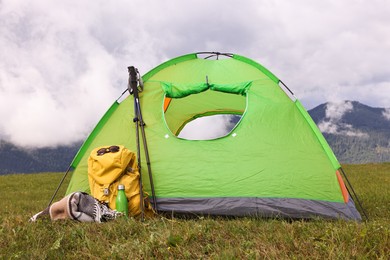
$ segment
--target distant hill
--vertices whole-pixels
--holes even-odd
[[[390,109],[370,107],[355,101],[345,101],[337,103],[328,103],[322,104],[308,111],[324,135],[335,154],[341,163],[390,162]],[[46,148],[26,149],[18,147],[8,142],[0,140],[0,174],[17,173],[50,172],[60,172],[66,170],[81,145],[81,143],[53,148]]]
[[[69,146],[61,146],[54,148],[31,148],[27,149],[18,147],[8,142],[0,140],[0,175],[11,173],[23,173],[46,172],[58,172],[65,171],[68,167],[76,154],[81,144],[80,143]]]
[[[345,101],[337,103],[328,103],[322,104],[308,111],[309,113],[320,129],[330,145],[339,161],[343,163],[390,162],[390,109],[380,108],[376,108],[365,105],[355,101]]]

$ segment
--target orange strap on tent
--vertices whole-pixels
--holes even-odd
[[[165,97],[164,102],[164,113],[165,113],[172,99],[173,98],[169,98]]]
[[[349,195],[343,180],[338,170],[336,172],[337,177],[342,193],[344,200],[344,201],[346,204],[349,200]]]

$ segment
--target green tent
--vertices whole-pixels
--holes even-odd
[[[340,175],[341,167],[326,141],[311,118],[302,105],[279,79],[263,66],[245,57],[234,54],[208,53],[195,53],[178,57],[163,63],[142,76],[144,88],[139,97],[144,122],[154,186],[157,209],[161,212],[188,213],[214,215],[302,218],[322,217],[326,218],[361,219]],[[87,169],[87,158],[94,147],[121,144],[136,152],[135,125],[133,121],[134,113],[134,98],[130,96],[119,99],[110,107],[80,149],[70,166],[74,169],[67,193],[82,191],[89,192]],[[237,115],[240,121],[224,136],[207,140],[189,140],[178,136],[187,123],[199,117],[226,115]],[[146,162],[142,159],[142,171],[144,188],[151,194]]]

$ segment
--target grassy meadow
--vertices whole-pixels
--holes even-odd
[[[216,218],[202,217],[191,219],[168,218],[160,216],[142,223],[132,219],[121,219],[103,224],[74,222],[69,220],[53,222],[45,219],[34,223],[28,223],[28,218],[46,207],[58,183],[62,177],[62,173],[20,174],[0,176],[0,259],[214,259],[321,259],[325,258],[336,259],[389,259],[390,249],[390,163],[382,164],[345,165],[344,169],[347,174],[367,213],[369,220],[361,222],[348,221],[310,220],[312,221],[245,218]],[[69,178],[62,187],[56,200],[64,194]]]

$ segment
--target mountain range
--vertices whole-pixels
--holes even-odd
[[[338,159],[342,163],[357,163],[380,162],[390,162],[390,108],[377,108],[368,106],[355,101],[345,101],[338,103],[328,103],[320,105],[308,111],[328,142]]]
[[[345,101],[334,103],[324,103],[308,111],[311,116],[321,131],[341,163],[353,163],[386,162],[390,162],[390,109],[370,107],[355,101]],[[77,143],[67,146],[61,146],[53,148],[26,148],[18,147],[4,140],[0,140],[0,174],[17,173],[52,172],[66,171],[82,143]]]
[[[16,146],[11,143],[1,140],[0,143],[0,175],[11,173],[25,173],[48,172],[61,172],[66,170],[72,161],[78,150],[81,144],[82,143],[78,143],[67,146],[63,146],[43,148],[24,148]]]

